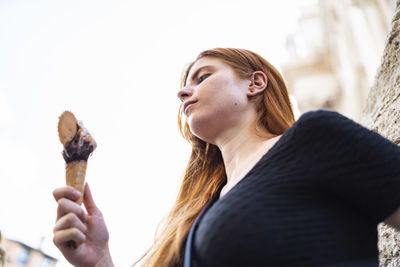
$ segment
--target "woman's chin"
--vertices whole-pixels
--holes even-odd
[[[209,121],[205,120],[197,120],[190,118],[188,121],[188,123],[191,133],[200,139],[208,143],[209,143],[213,144],[213,140],[215,140],[216,130],[217,127],[210,125]]]

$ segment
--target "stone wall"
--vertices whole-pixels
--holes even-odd
[[[361,123],[367,127],[381,134],[387,138],[400,145],[400,0],[397,0],[395,13],[391,25],[391,29],[386,41],[384,52],[380,66],[377,71],[374,84],[369,93],[367,101],[363,111]],[[400,233],[383,223],[378,226],[379,240],[378,244],[380,256],[380,266],[400,266]]]

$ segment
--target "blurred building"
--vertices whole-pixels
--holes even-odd
[[[5,262],[5,251],[1,245],[2,236],[1,235],[1,231],[0,234],[0,267],[3,267]]]
[[[0,248],[5,251],[4,263],[4,267],[20,267],[24,266],[31,267],[54,267],[58,261],[56,259],[46,254],[42,250],[33,248],[21,242],[13,240],[7,239],[3,237],[0,241]]]
[[[311,110],[321,108],[335,110],[357,121],[360,120],[362,109],[375,76],[376,70],[380,62],[395,6],[395,0],[310,0],[305,2],[298,14],[298,23],[295,29],[286,38],[287,61],[281,68],[291,94],[295,97],[299,109],[301,113]]]

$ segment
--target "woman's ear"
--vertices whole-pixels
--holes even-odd
[[[247,96],[252,97],[250,96],[255,96],[262,93],[266,88],[268,83],[268,79],[265,73],[261,71],[255,71],[252,75],[250,79],[250,82],[247,93]]]

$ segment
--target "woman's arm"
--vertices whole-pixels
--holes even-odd
[[[304,159],[313,163],[309,170],[320,174],[322,169],[323,175],[316,175],[315,184],[319,191],[327,194],[346,204],[348,208],[356,212],[372,223],[377,224],[385,220],[395,227],[399,225],[400,216],[397,212],[400,206],[400,147],[382,136],[335,112],[320,110],[306,113],[299,119],[295,137],[299,139],[299,146],[295,149],[302,153]]]

